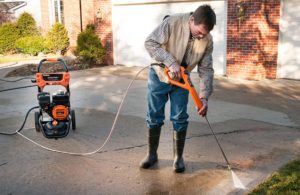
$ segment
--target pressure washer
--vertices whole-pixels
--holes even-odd
[[[35,124],[35,128],[37,132],[42,132],[46,138],[56,138],[54,139],[62,138],[68,135],[70,127],[70,125],[74,131],[76,128],[75,111],[71,109],[70,102],[70,87],[69,89],[70,74],[67,66],[64,60],[59,58],[58,59],[46,58],[48,59],[43,59],[39,62],[35,76],[35,79],[31,79],[32,83],[37,83],[38,91],[37,98],[39,106],[39,111],[34,113]],[[64,68],[64,72],[56,72],[52,73],[46,72],[42,72],[41,68],[46,62],[51,64],[56,63],[60,64]],[[59,90],[55,92],[51,96],[50,92],[44,91],[44,88],[49,85],[56,85],[63,86],[66,90]]]

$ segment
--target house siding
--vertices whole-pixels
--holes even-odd
[[[269,1],[265,0],[227,0],[227,25],[226,68],[226,76],[232,77],[257,80],[266,78],[271,79],[275,79],[277,70],[278,46],[279,34],[280,8],[280,0],[273,0]],[[106,64],[114,64],[113,53],[112,11],[112,7],[111,0],[82,0],[82,21],[83,29],[90,23],[94,23],[96,27],[96,32],[107,52],[105,60]],[[71,49],[75,47],[78,34],[80,33],[80,23],[79,0],[64,0],[65,25],[69,33]],[[49,9],[48,0],[41,0],[43,24],[46,30],[50,23],[49,16]],[[245,17],[239,24],[237,17],[237,10],[236,6],[238,2],[242,2],[245,8]],[[94,16],[98,9],[102,12],[103,19],[99,20]]]

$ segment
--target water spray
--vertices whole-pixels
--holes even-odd
[[[228,170],[231,171],[231,175],[233,180],[234,186],[236,188],[242,189],[246,189],[244,185],[243,185],[241,181],[238,177],[234,172],[231,167],[229,162],[225,154],[223,149],[220,144],[211,126],[207,118],[207,116],[205,116],[205,118],[210,129],[218,145],[225,160],[226,161]]]

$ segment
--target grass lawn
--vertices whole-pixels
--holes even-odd
[[[15,62],[20,61],[33,60],[40,59],[40,57],[34,56],[18,55],[2,55],[4,56],[0,56],[0,63],[4,63]]]
[[[251,195],[299,195],[300,193],[300,157],[297,158],[297,159],[290,162],[282,167],[277,171],[270,176],[266,181],[261,184],[250,193],[248,194]]]

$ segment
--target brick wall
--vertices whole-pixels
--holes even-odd
[[[245,17],[238,23],[237,14],[237,7],[236,7],[238,0],[228,0],[228,12],[227,45],[227,75],[230,77],[236,77],[246,79],[252,79],[257,80],[265,78],[273,79],[276,78],[278,48],[279,30],[280,8],[280,0],[239,0],[243,5],[245,9]]]
[[[227,75],[230,77],[236,77],[246,79],[253,79],[257,80],[265,78],[276,79],[278,47],[279,31],[280,7],[280,0],[228,0],[228,12],[227,35]],[[110,64],[114,64],[113,53],[112,11],[111,0],[82,0],[82,23],[84,29],[88,23],[94,23],[96,26],[96,32],[100,38],[103,46],[106,48],[107,53],[105,63]],[[65,16],[65,25],[69,33],[70,41],[72,48],[76,45],[77,36],[80,32],[80,23],[79,0],[64,0]],[[42,14],[43,21],[46,27],[49,22],[49,11],[46,9],[48,0],[42,0],[42,10],[44,10]],[[236,6],[239,1],[245,6],[245,17],[238,23]],[[102,14],[102,19],[97,19],[94,14],[99,10]]]
[[[106,58],[105,63],[110,65],[114,64],[113,55],[113,42],[112,23],[112,8],[111,1],[109,0],[94,0],[95,7],[96,11],[98,10],[101,12],[102,18],[101,20],[97,19],[95,20],[96,22],[96,31],[100,38],[103,46],[105,47],[107,53],[106,54]]]
[[[79,5],[79,0],[63,0],[64,16],[64,24],[66,29],[67,29],[70,40],[70,46],[71,48],[76,46],[76,42],[78,34],[81,32],[80,13]],[[81,0],[82,2],[82,25],[83,29],[85,28],[87,24],[92,23],[94,23],[94,0]],[[44,34],[50,30],[53,24],[50,23],[50,21],[54,22],[54,21],[50,19],[50,10],[52,9],[49,4],[49,0],[41,0],[42,22],[42,30],[43,34]]]
[[[80,5],[79,0],[64,0],[64,14],[65,26],[68,31],[69,36],[70,40],[70,47],[73,48],[76,46],[77,37],[78,35],[81,31],[81,24],[84,31],[86,25],[90,23],[94,23],[94,4],[93,0],[81,0],[82,21],[80,21]]]
[[[83,30],[86,28],[87,24],[96,24],[96,32],[101,40],[103,46],[106,48],[107,52],[105,63],[109,64],[113,64],[113,48],[112,25],[112,21],[111,17],[112,13],[111,4],[110,0],[81,0],[82,20],[80,22],[80,0],[63,0],[64,14],[64,24],[68,32],[70,40],[70,51],[72,52],[75,48],[78,34],[81,32],[81,24]],[[51,28],[49,10],[50,10],[49,0],[41,0],[42,20],[42,30],[45,34]],[[102,13],[103,19],[99,21],[96,17],[95,14],[99,9]]]

